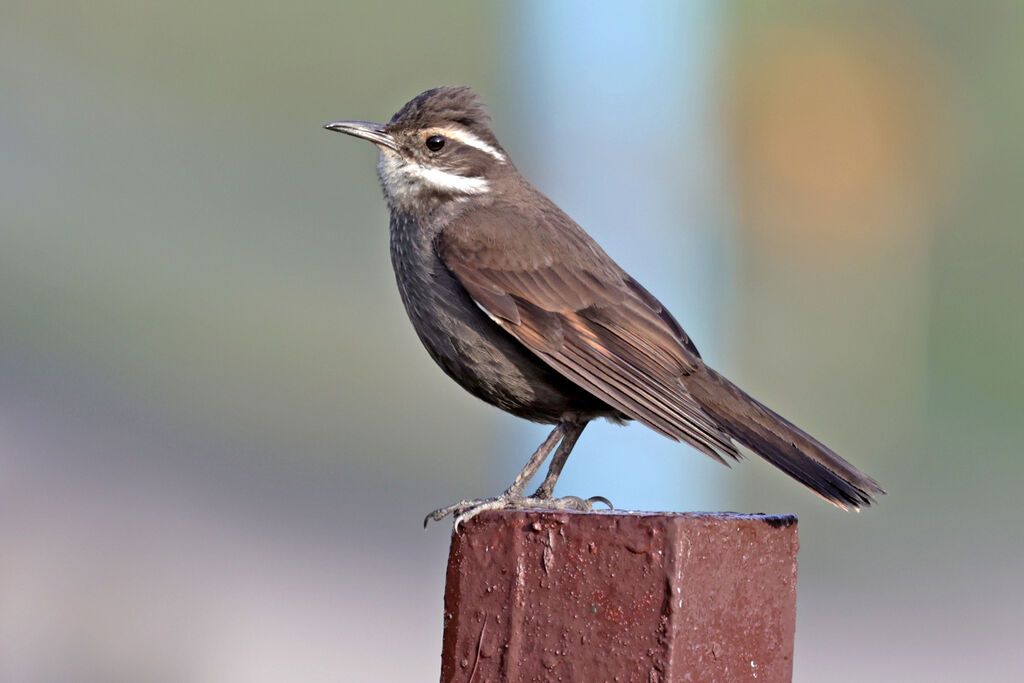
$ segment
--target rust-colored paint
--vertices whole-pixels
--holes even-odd
[[[446,585],[441,679],[443,683],[544,681],[589,682],[746,681],[791,681],[795,617],[798,539],[796,517],[760,515],[534,511],[506,510],[485,512],[468,521],[452,538]]]

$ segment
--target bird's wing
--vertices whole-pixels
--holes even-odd
[[[489,317],[558,372],[628,416],[673,439],[687,442],[723,463],[722,455],[739,456],[729,436],[703,411],[683,385],[682,378],[703,367],[698,351],[669,312],[646,290],[621,269],[584,232],[554,205],[542,200],[525,209],[523,204],[476,209],[451,224],[437,238],[436,249],[445,264]]]

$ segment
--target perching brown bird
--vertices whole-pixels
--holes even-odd
[[[387,124],[340,120],[325,127],[374,142],[380,152],[378,170],[390,212],[391,256],[402,300],[421,342],[440,367],[470,393],[520,418],[556,425],[508,489],[498,497],[464,501],[435,511],[426,518],[438,520],[454,512],[456,525],[485,509],[525,506],[589,509],[595,499],[552,498],[554,486],[568,455],[588,422],[600,416],[618,422],[634,419],[669,438],[687,443],[720,462],[738,458],[737,441],[844,510],[869,506],[882,487],[817,440],[759,402],[705,364],[692,341],[662,304],[619,266],[574,221],[522,177],[488,126],[489,117],[470,87],[440,87],[421,94],[401,108]],[[525,486],[558,443],[546,479],[532,496],[524,497]]]

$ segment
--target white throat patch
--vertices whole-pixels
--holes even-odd
[[[489,191],[491,184],[483,177],[469,177],[408,161],[391,150],[381,149],[380,159],[378,169],[387,194],[401,204],[426,191],[445,192],[460,195],[480,195]]]

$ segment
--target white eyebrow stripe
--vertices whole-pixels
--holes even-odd
[[[495,159],[500,162],[506,162],[507,158],[503,153],[485,141],[479,138],[468,131],[452,129],[439,129],[439,132],[448,137],[486,153]]]
[[[464,194],[482,194],[489,191],[489,182],[484,178],[463,176],[436,168],[428,167],[418,164],[409,164],[405,170],[410,174],[437,189]]]

